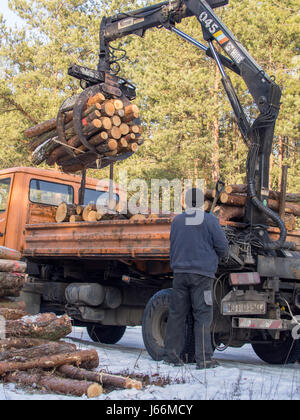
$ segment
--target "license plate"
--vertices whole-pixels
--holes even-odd
[[[223,315],[249,314],[258,314],[258,315],[267,313],[266,312],[266,302],[258,301],[249,301],[245,302],[223,302]]]

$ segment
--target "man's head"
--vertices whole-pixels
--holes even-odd
[[[186,207],[189,209],[194,208],[200,208],[203,206],[204,200],[204,196],[203,191],[197,188],[191,188],[191,189],[187,191],[185,198]]]

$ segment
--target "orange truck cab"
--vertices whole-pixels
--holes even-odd
[[[56,207],[63,201],[69,204],[79,202],[79,193],[82,179],[78,176],[65,174],[57,171],[33,168],[19,167],[0,171],[0,245],[1,245],[24,252],[25,242],[25,225],[54,221],[52,216],[55,212]],[[109,181],[100,181],[96,179],[86,178],[85,204],[93,201],[96,202],[100,195],[104,197],[108,194],[109,186]],[[117,188],[114,192],[117,196],[122,193]]]

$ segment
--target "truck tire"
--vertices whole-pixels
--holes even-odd
[[[92,324],[87,326],[87,330],[88,334],[93,341],[96,342],[106,344],[115,344],[120,341],[124,334],[126,330],[126,326],[111,326],[95,324]]]
[[[296,362],[300,360],[300,340],[294,341],[292,337],[290,336],[279,342],[277,340],[272,343],[253,343],[252,346],[254,351],[259,358],[266,362],[270,364],[281,364],[292,363]]]
[[[159,361],[163,359],[164,355],[164,338],[172,289],[165,289],[158,292],[151,298],[146,306],[143,316],[142,329],[143,338],[145,346],[149,354],[154,360]],[[183,361],[189,363],[193,363],[195,359],[195,345],[193,329],[193,318],[191,314],[187,318],[185,336],[185,347],[181,356]]]

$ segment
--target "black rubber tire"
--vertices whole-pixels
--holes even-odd
[[[87,331],[91,339],[95,342],[97,342],[105,344],[115,344],[120,341],[124,334],[126,330],[126,326],[110,326],[95,324],[91,324],[87,326]]]
[[[168,314],[172,289],[164,289],[153,295],[146,306],[143,316],[142,327],[143,340],[146,348],[149,354],[154,360],[159,361],[163,359],[164,355],[164,337]],[[195,359],[195,345],[193,329],[193,316],[190,314],[187,319],[185,335],[186,338],[185,343],[185,347],[181,357],[184,362],[193,363]]]
[[[292,337],[290,336],[287,337],[283,336],[281,341],[277,340],[272,343],[256,343],[258,344],[253,343],[252,347],[257,356],[264,361],[270,364],[280,364],[293,363],[300,360],[300,340],[294,341]]]

